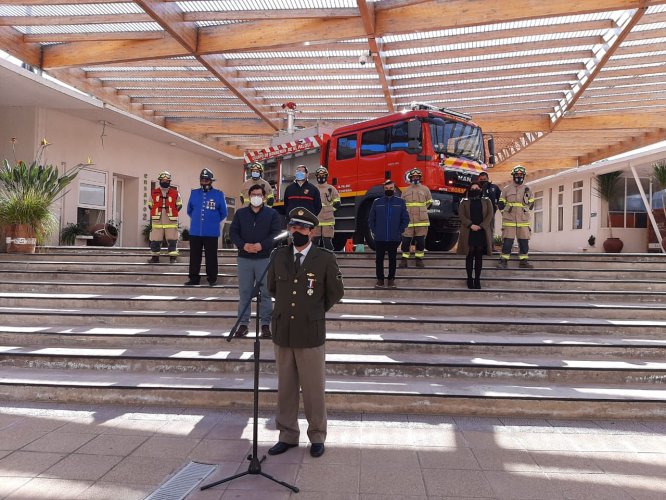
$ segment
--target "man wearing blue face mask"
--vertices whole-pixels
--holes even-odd
[[[319,189],[311,183],[307,181],[307,177],[308,171],[306,165],[299,165],[296,169],[294,182],[285,189],[284,200],[285,215],[290,213],[294,209],[299,207],[304,208],[316,215],[320,213],[322,206]]]

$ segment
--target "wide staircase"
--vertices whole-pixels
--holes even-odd
[[[345,299],[328,313],[327,398],[329,409],[380,412],[524,416],[641,418],[666,416],[666,256],[639,254],[533,254],[534,270],[519,270],[514,259],[507,270],[494,270],[495,259],[486,258],[482,290],[467,290],[464,279],[464,262],[457,255],[431,252],[426,255],[426,269],[398,270],[398,290],[374,289],[374,254],[366,253],[338,255],[346,287]],[[254,338],[225,340],[235,320],[238,297],[235,252],[219,251],[220,277],[218,286],[185,287],[188,255],[185,249],[178,264],[148,264],[146,249],[47,247],[32,255],[0,254],[0,400],[250,408],[252,403]],[[260,361],[261,408],[275,406],[277,382],[272,343],[262,339]]]

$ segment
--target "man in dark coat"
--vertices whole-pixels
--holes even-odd
[[[401,240],[403,233],[408,226],[410,220],[405,201],[395,196],[395,183],[391,180],[386,180],[384,184],[384,196],[374,200],[369,214],[368,221],[369,228],[374,237],[376,256],[376,280],[375,288],[383,288],[385,284],[384,279],[384,262],[385,254],[388,253],[389,264],[388,269],[388,288],[396,288],[395,280],[397,247]]]
[[[285,216],[289,217],[289,215],[294,208],[301,207],[306,209],[313,214],[318,215],[322,208],[320,193],[318,188],[307,180],[308,170],[305,165],[298,165],[296,169],[294,182],[287,186],[285,190],[283,200],[284,202]]]
[[[249,202],[249,206],[238,209],[235,213],[230,228],[230,237],[238,249],[237,271],[239,294],[238,315],[240,322],[235,334],[236,338],[248,336],[248,329],[251,313],[251,303],[252,295],[256,282],[263,277],[260,287],[261,298],[260,309],[256,314],[260,317],[261,333],[261,338],[271,338],[270,326],[273,308],[271,298],[267,290],[265,270],[268,264],[271,251],[275,245],[274,237],[280,233],[281,222],[278,213],[270,207],[265,206],[267,193],[263,184],[253,184],[245,194]]]
[[[290,211],[288,225],[293,244],[277,248],[268,272],[268,290],[275,300],[272,322],[273,338],[278,375],[278,404],[276,425],[280,432],[279,441],[267,452],[271,455],[280,454],[298,445],[300,433],[298,424],[299,390],[302,390],[305,415],[308,421],[308,437],[311,443],[310,453],[314,458],[323,455],[327,428],[327,420],[325,402],[325,313],[344,296],[344,287],[341,274],[334,253],[311,244],[312,229],[318,225],[318,218],[305,208],[297,208]]]

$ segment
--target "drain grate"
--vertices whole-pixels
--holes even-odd
[[[145,499],[148,500],[183,500],[198,484],[201,481],[216,469],[217,465],[189,462],[171,478]]]

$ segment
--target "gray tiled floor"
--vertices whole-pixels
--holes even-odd
[[[264,472],[300,487],[298,495],[262,477],[251,475],[206,490],[190,493],[188,500],[269,499],[365,500],[482,498],[487,499],[666,499],[666,421],[567,421],[536,419],[360,414],[330,414],[326,454],[317,460],[309,456],[305,440],[300,447],[276,457],[270,457],[261,465]],[[251,451],[252,424],[249,411],[215,411],[192,408],[152,408],[3,403],[0,409],[0,498],[32,500],[47,499],[143,499],[190,460],[218,464],[217,470],[203,482],[208,483],[248,469],[246,457]],[[269,413],[262,413],[259,423],[260,455],[278,438]]]

